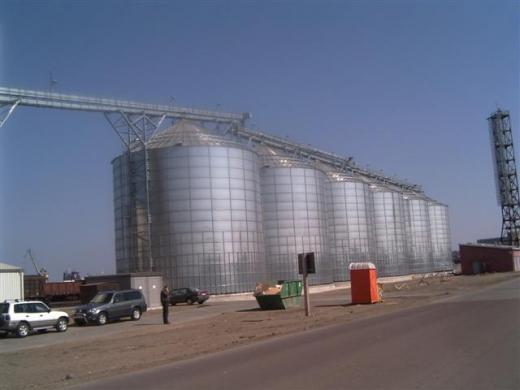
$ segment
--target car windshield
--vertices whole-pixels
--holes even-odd
[[[3,314],[8,313],[9,307],[9,303],[0,303],[0,313]]]
[[[89,302],[94,303],[109,303],[112,298],[113,294],[111,293],[99,293]]]

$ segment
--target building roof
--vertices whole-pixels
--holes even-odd
[[[465,243],[463,244],[459,244],[459,247],[463,247],[463,246],[467,247],[471,247],[490,248],[504,250],[510,250],[519,251],[520,247],[513,246],[507,245],[490,244],[482,243]]]
[[[15,266],[0,262],[0,271],[18,271],[23,272],[23,270],[19,267]]]

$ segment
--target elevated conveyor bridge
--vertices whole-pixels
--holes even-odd
[[[102,113],[120,139],[126,150],[125,154],[132,172],[128,172],[131,197],[127,217],[131,221],[132,253],[137,259],[140,271],[154,271],[154,265],[151,250],[151,231],[149,165],[147,142],[161,127],[166,119],[178,120],[182,119],[216,125],[223,133],[230,132],[249,142],[261,143],[282,149],[302,158],[318,161],[332,166],[340,171],[347,171],[368,177],[376,183],[398,187],[406,191],[421,192],[421,187],[358,166],[348,159],[304,145],[300,145],[278,137],[246,128],[245,123],[250,117],[250,113],[229,113],[166,105],[157,105],[110,99],[13,88],[0,87],[0,130],[17,108],[22,106],[51,109],[69,110]],[[129,153],[136,150],[140,153]]]

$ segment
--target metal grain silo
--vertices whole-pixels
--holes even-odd
[[[258,157],[256,153],[238,143],[213,134],[206,129],[187,121],[180,121],[172,127],[153,136],[147,143],[150,171],[150,199],[152,252],[156,271],[162,272],[169,285],[175,287],[201,287],[215,294],[251,291],[255,283],[264,273],[264,248],[262,230]],[[116,245],[120,250],[119,255],[124,256],[125,246],[116,233]],[[114,160],[114,170],[123,168],[124,156],[120,156],[120,161]],[[124,269],[125,260],[120,260],[119,272]]]
[[[406,211],[402,193],[397,189],[372,184],[370,188],[372,192],[374,209],[374,222],[375,248],[374,261],[378,270],[378,275],[383,276],[389,276],[400,275],[408,273],[408,255],[406,245]]]
[[[331,255],[334,266],[334,281],[349,281],[349,263],[354,262],[372,261],[374,233],[373,218],[373,201],[368,182],[359,177],[336,172],[329,172],[328,174],[331,191],[328,220],[330,229],[331,244]]]
[[[309,252],[315,252],[316,268],[316,274],[309,277],[309,282],[313,284],[329,283],[333,281],[331,260],[329,254],[330,243],[327,228],[327,212],[326,208],[327,186],[327,179],[325,174],[308,163],[296,158],[289,156],[284,152],[259,145],[258,150],[263,159],[263,166],[260,173],[262,193],[262,203],[267,274],[269,279],[299,279],[297,260],[298,253]]]
[[[407,238],[409,261],[409,273],[425,273],[433,271],[433,265],[430,222],[428,207],[428,202],[424,197],[419,194],[412,193],[408,193],[403,196],[405,202],[407,221]]]
[[[433,266],[435,271],[451,270],[453,267],[452,263],[451,240],[449,223],[448,206],[436,202],[428,202],[428,211],[429,217],[433,259]]]
[[[131,153],[127,152],[115,158],[112,162],[113,176],[113,193],[115,225],[115,242],[116,270],[118,273],[139,272],[143,270],[142,256],[137,256],[137,246],[140,245],[135,236],[136,234],[135,227],[132,226],[130,215],[142,215],[141,210],[145,206],[133,203],[131,197],[132,186],[131,169]],[[143,152],[137,151],[133,153],[141,153]]]

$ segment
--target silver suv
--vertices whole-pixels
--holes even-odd
[[[118,319],[122,317],[129,317],[133,320],[139,320],[143,312],[147,311],[147,305],[141,291],[130,289],[132,290],[112,291],[106,291],[100,292],[91,300],[89,304],[79,306],[74,314],[74,320],[77,325],[83,325],[89,323],[96,323],[99,325],[104,325],[110,320]]]
[[[45,330],[53,328],[60,332],[66,331],[68,327],[69,317],[67,313],[60,311],[53,311],[46,305],[39,301],[29,301],[7,300],[0,304],[0,333],[6,335],[9,333],[14,333],[19,337],[25,337],[33,331]]]

